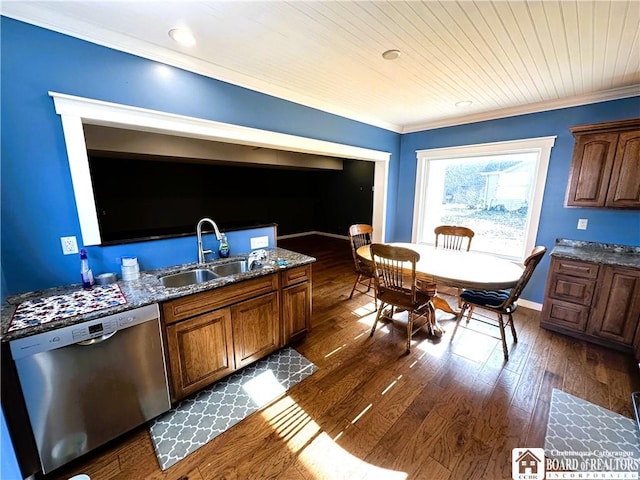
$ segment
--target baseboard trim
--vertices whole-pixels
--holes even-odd
[[[518,300],[519,305],[523,307],[538,311],[542,310],[543,305],[539,303],[527,300],[521,298],[521,299]]]

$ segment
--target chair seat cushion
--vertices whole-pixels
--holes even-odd
[[[503,303],[509,296],[511,290],[481,290],[465,289],[460,296],[462,300],[476,305],[482,306],[497,307],[503,304]]]

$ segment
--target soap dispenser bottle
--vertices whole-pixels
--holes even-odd
[[[226,234],[222,233],[220,243],[219,250],[219,254],[221,258],[225,258],[229,257],[230,253],[230,250],[227,237]]]
[[[94,279],[91,268],[90,269],[87,254],[84,248],[80,250],[81,270],[81,274],[82,284],[83,288],[88,290],[91,289],[95,282]]]

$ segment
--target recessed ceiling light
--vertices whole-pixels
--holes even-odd
[[[394,60],[400,57],[401,53],[400,50],[395,49],[391,49],[386,51],[382,53],[382,57],[387,60]]]
[[[195,45],[196,41],[194,37],[189,30],[182,28],[173,28],[168,33],[171,38],[178,43],[185,46],[191,46]]]
[[[459,108],[463,108],[471,106],[473,102],[468,100],[466,101],[460,101],[455,103],[455,106]]]

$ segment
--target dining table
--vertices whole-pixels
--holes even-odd
[[[416,265],[416,281],[425,283],[465,289],[496,290],[509,289],[515,286],[523,273],[524,265],[504,258],[489,254],[472,251],[440,249],[428,244],[395,242],[388,245],[408,248],[419,253],[420,257]],[[459,313],[443,298],[437,295],[437,289],[432,301],[434,308],[453,314]],[[372,262],[369,244],[357,249],[356,254],[366,263]],[[434,332],[441,334],[442,330],[434,317],[431,326]]]

